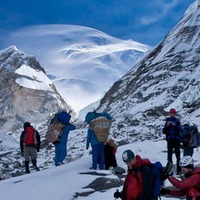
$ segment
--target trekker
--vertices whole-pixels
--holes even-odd
[[[107,142],[109,132],[111,125],[111,121],[112,117],[107,113],[98,113],[94,110],[93,112],[88,112],[85,118],[85,121],[89,124],[87,136],[86,145],[86,149],[88,149],[90,144],[91,144],[92,150],[92,165],[91,169],[97,169],[97,164],[99,164],[99,169],[102,170],[104,169],[105,160],[104,153],[104,143]]]
[[[38,169],[36,162],[37,164],[37,152],[39,152],[40,146],[40,136],[37,130],[34,129],[29,122],[25,122],[23,126],[24,128],[23,132],[21,134],[20,139],[20,143],[21,155],[24,156],[25,160],[25,169],[26,173],[30,173],[29,166],[29,157],[30,157],[34,168],[38,171],[39,171],[39,167]]]
[[[113,168],[117,167],[117,163],[115,153],[116,155],[117,150],[117,146],[115,142],[111,137],[109,140],[108,138],[108,142],[104,144],[104,148],[105,164],[105,170],[107,170],[111,167]]]
[[[163,129],[163,133],[166,135],[167,147],[167,151],[168,155],[167,156],[167,160],[172,163],[173,163],[172,154],[173,156],[173,150],[175,150],[176,159],[177,169],[177,173],[178,175],[181,171],[181,169],[179,165],[180,159],[180,143],[181,139],[180,135],[181,127],[180,121],[175,117],[176,111],[174,108],[171,108],[169,112],[170,115],[171,116],[166,119],[166,122]]]
[[[90,169],[95,169],[96,171],[97,167],[97,164],[99,164],[99,169],[102,170],[104,169],[104,164],[105,160],[104,155],[104,144],[103,142],[99,142],[95,134],[91,128],[89,126],[88,130],[86,144],[86,149],[89,149],[89,144],[91,144],[92,148],[92,168]]]
[[[124,183],[123,189],[120,193],[118,190],[114,193],[114,198],[120,198],[124,200],[133,200],[131,199],[138,200],[148,200],[152,199],[152,176],[150,168],[146,165],[150,165],[152,163],[147,159],[143,159],[138,155],[135,156],[133,152],[131,150],[127,150],[123,152],[122,157],[123,161],[127,164],[128,168],[128,172]]]
[[[192,128],[189,123],[190,122],[185,122],[182,127],[182,130],[180,136],[181,134],[181,139],[183,146],[183,156],[187,156],[188,155],[192,157],[194,152],[194,151],[193,147],[189,146],[189,142],[191,137],[191,132]]]
[[[199,200],[200,198],[200,167],[194,167],[194,161],[191,156],[184,156],[180,161],[180,165],[182,169],[182,173],[184,174],[184,179],[182,180],[180,180],[172,176],[168,177],[169,180],[175,188],[176,189],[163,188],[160,193],[162,195],[168,195],[176,197],[186,197],[187,200]]]
[[[64,124],[64,128],[63,128],[58,141],[52,143],[55,145],[55,156],[54,158],[55,166],[58,166],[65,163],[63,162],[67,155],[67,146],[68,136],[69,132],[76,129],[76,127],[69,122],[71,117],[69,114],[64,111],[63,111],[59,113],[55,116],[56,117],[52,119],[51,123],[58,117],[60,121]]]

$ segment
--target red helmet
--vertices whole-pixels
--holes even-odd
[[[176,114],[176,110],[173,108],[171,108],[169,112],[171,115],[171,113]]]

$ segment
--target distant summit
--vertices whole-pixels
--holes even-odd
[[[29,121],[35,125],[39,125],[45,122],[50,114],[56,112],[61,107],[67,110],[71,109],[65,102],[56,89],[54,85],[50,79],[46,75],[45,71],[35,57],[26,54],[19,50],[14,46],[10,47],[1,51],[0,52],[0,92],[1,96],[0,101],[0,114],[1,112],[0,123],[1,129],[13,132],[19,136],[17,133],[21,129],[24,122]]]

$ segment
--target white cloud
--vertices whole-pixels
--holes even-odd
[[[160,21],[165,17],[167,16],[165,15],[170,15],[170,13],[171,9],[175,8],[179,3],[179,1],[177,0],[172,0],[172,1],[167,3],[162,1],[160,2],[158,1],[155,6],[156,7],[155,11],[150,13],[150,17],[149,15],[147,16],[142,17],[140,21],[143,26],[149,25],[158,21]]]

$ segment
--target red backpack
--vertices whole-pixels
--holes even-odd
[[[36,143],[36,132],[34,128],[30,126],[31,127],[26,127],[25,129],[24,140],[23,140],[26,146],[27,145],[35,145]]]

